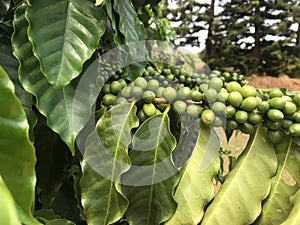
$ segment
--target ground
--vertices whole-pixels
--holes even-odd
[[[287,77],[289,76],[284,76],[277,78],[278,77],[264,76],[260,76],[256,77],[253,77],[249,79],[249,84],[257,88],[265,89],[276,88],[286,88],[291,90],[300,91],[300,79],[294,79]]]

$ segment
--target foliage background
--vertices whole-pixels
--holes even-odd
[[[97,118],[97,125],[88,137],[95,136],[104,139],[110,152],[115,155],[112,164],[117,159],[126,162],[133,162],[138,165],[162,160],[175,149],[177,143],[172,133],[168,130],[166,137],[152,151],[157,158],[153,158],[150,154],[145,157],[134,151],[128,155],[128,146],[120,143],[121,136],[130,136],[130,130],[139,127],[135,104],[118,105],[105,113],[99,110],[95,116],[91,110],[97,100],[87,93],[83,93],[80,99],[73,105],[74,94],[79,81],[87,67],[100,55],[117,46],[128,43],[150,39],[173,41],[176,35],[163,9],[166,3],[155,0],[106,0],[96,7],[94,1],[70,0],[1,0],[0,5],[0,102],[1,106],[0,123],[0,190],[8,204],[1,204],[1,208],[8,206],[12,221],[3,224],[55,225],[114,224],[173,224],[179,222],[183,224],[221,224],[229,220],[235,224],[262,224],[299,221],[299,157],[299,144],[289,137],[275,147],[268,139],[264,127],[259,126],[251,136],[247,145],[236,159],[231,158],[230,171],[224,178],[221,156],[225,151],[220,152],[220,141],[215,132],[208,127],[202,127],[201,133],[193,126],[197,121],[188,127],[187,142],[178,144],[179,148],[194,152],[184,170],[162,182],[144,187],[122,186],[118,183],[103,178],[84,163],[76,141],[91,118]],[[248,72],[257,67],[263,72],[261,62],[254,57],[249,59],[246,53],[257,54],[254,47],[260,46],[259,52],[267,51],[267,59],[275,50],[280,55],[284,53],[279,42],[271,42],[278,47],[266,50],[270,45],[265,46],[260,43],[249,49],[242,48],[236,40],[239,35],[248,35],[247,30],[237,36],[237,30],[225,26],[232,26],[232,20],[218,24],[217,16],[211,11],[210,18],[203,18],[211,27],[210,33],[220,35],[207,40],[208,51],[204,52],[210,64],[218,68],[231,66],[242,71],[240,64],[233,64],[236,58],[246,64]],[[159,128],[164,125],[177,127],[178,123],[166,112],[152,118],[138,128],[135,134],[136,138],[150,130],[148,126],[151,120],[161,118]],[[146,63],[137,63],[126,68],[124,73],[128,82],[141,75],[145,67]],[[242,5],[249,7],[240,9],[236,1],[232,3],[232,9],[236,9],[234,16],[240,15],[240,11],[255,12],[262,2],[256,0]],[[117,113],[121,124],[125,124],[124,132],[116,136],[112,135],[112,120],[110,116],[112,112]],[[207,147],[215,153],[210,166],[203,168],[201,162],[207,160]],[[86,157],[94,157],[93,146],[86,145]],[[288,183],[281,177],[288,171],[293,183]],[[214,184],[217,180],[222,187],[216,196]],[[244,22],[253,26],[257,18],[254,16]],[[127,168],[119,168],[123,178],[127,175]],[[75,125],[72,115],[80,119]],[[279,208],[283,210],[281,214],[273,214]],[[294,67],[281,66],[285,69],[294,69]],[[298,20],[297,9],[294,16]],[[108,69],[116,69],[107,64]],[[155,141],[159,140],[161,136],[156,136]],[[112,169],[112,176],[116,175]],[[252,68],[247,65],[256,65]]]

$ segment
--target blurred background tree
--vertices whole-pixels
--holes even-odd
[[[273,76],[278,76],[286,74],[292,77],[300,77],[300,43],[299,39],[300,35],[300,4],[298,0],[226,0],[218,1],[212,0],[208,1],[198,0],[176,0],[168,2],[165,14],[170,21],[176,31],[177,41],[173,41],[177,46],[184,45],[197,46],[202,49],[200,56],[208,63],[211,68],[233,70],[247,75],[256,74],[265,74]]]

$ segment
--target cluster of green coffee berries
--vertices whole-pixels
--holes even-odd
[[[203,124],[210,126],[223,127],[226,131],[231,132],[235,130],[239,130],[245,133],[250,134],[254,132],[257,125],[261,123],[268,129],[268,133],[271,141],[278,143],[284,135],[300,136],[300,94],[296,93],[292,93],[289,95],[284,94],[280,89],[276,89],[268,91],[258,91],[254,87],[247,85],[243,75],[238,75],[235,73],[222,72],[215,70],[208,75],[195,73],[191,74],[183,70],[173,66],[165,66],[159,70],[153,66],[148,65],[141,76],[131,82],[127,81],[123,75],[122,70],[118,70],[103,87],[99,97],[101,105],[109,108],[116,104],[120,104],[124,102],[135,102],[138,108],[137,115],[141,122],[152,116],[163,112],[170,107],[182,117],[199,118]]]
[[[284,135],[300,136],[300,109],[299,111],[300,103],[300,93],[295,93],[291,92],[289,95],[285,94],[279,89],[273,89],[275,90],[266,91],[262,93],[261,98],[260,110],[264,115],[264,126],[268,128],[269,139],[275,143],[279,143],[282,139]]]

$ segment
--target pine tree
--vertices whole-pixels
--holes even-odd
[[[296,48],[295,43],[299,43],[298,36],[295,37],[295,32],[291,30],[292,24],[294,25],[296,12],[295,7],[299,4],[297,0],[271,0],[267,1],[259,0],[232,0],[222,4],[223,10],[218,16],[220,30],[216,30],[215,43],[217,49],[222,49],[222,51],[215,51],[212,61],[216,64],[217,59],[222,60],[217,63],[218,67],[227,66],[231,66],[247,74],[258,73],[266,73],[275,76],[285,72],[288,65],[288,54],[292,54],[292,50]]]
[[[170,6],[170,3],[168,9],[167,13],[167,18],[171,21],[175,29],[177,36],[177,40],[176,45],[185,45],[189,44],[193,46],[200,46],[200,41],[201,43],[199,32],[203,31],[207,31],[207,26],[211,19],[209,13],[210,5],[205,3],[200,2],[195,0],[174,0]]]

